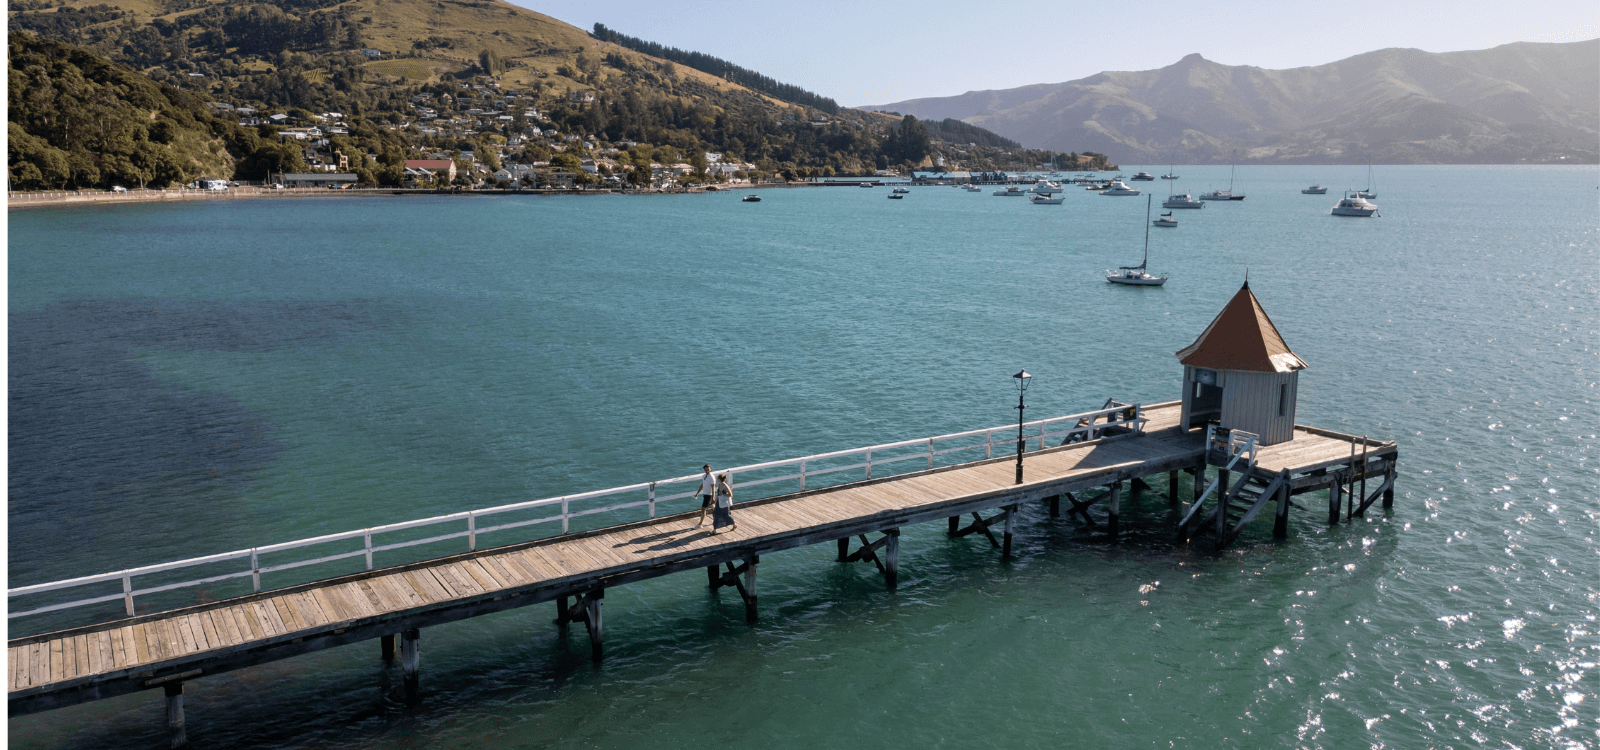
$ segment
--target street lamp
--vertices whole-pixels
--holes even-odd
[[[1016,475],[1016,483],[1020,485],[1023,481],[1023,455],[1025,447],[1025,440],[1023,434],[1024,411],[1025,407],[1024,396],[1032,376],[1024,370],[1012,376],[1017,382],[1019,390],[1019,401],[1017,406],[1018,414],[1018,429]]]

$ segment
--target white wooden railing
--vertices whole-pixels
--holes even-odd
[[[643,507],[647,518],[656,518],[658,503],[692,497],[702,475],[696,474],[649,482],[461,512],[82,577],[9,589],[8,600],[83,586],[121,581],[121,592],[8,612],[8,620],[122,599],[127,616],[135,614],[135,597],[248,577],[255,592],[263,591],[261,575],[354,558],[363,558],[366,571],[374,569],[374,554],[465,537],[467,551],[478,550],[478,536],[533,525],[560,522],[562,534],[570,533],[573,518]],[[1017,426],[1011,425],[883,444],[718,470],[729,475],[730,484],[745,488],[797,479],[800,492],[819,476],[864,469],[864,478],[872,479],[875,467],[883,477],[883,466],[919,460],[913,471],[933,468],[938,455],[983,449],[985,459],[994,457],[997,445],[1003,455],[1015,449]],[[1146,422],[1141,405],[1110,402],[1100,410],[1024,423],[1026,442],[1042,449],[1059,437],[1061,444],[1099,439],[1108,429],[1116,433],[1141,432]],[[139,576],[247,559],[249,568],[196,579],[135,589],[133,580]],[[264,555],[358,539],[362,548],[271,565],[260,564]],[[374,545],[374,537],[406,530],[447,524],[465,524],[465,528],[427,537]],[[485,526],[480,522],[503,514],[540,508],[560,509],[558,514]],[[642,498],[597,508],[574,510],[573,503],[608,497],[629,495]],[[736,477],[792,467],[795,473],[737,481]],[[667,485],[691,485],[689,490],[661,494]],[[838,465],[820,465],[858,456],[861,461]],[[966,441],[953,447],[940,447],[952,441]]]

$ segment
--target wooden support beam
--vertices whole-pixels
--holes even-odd
[[[1055,495],[1048,498],[1049,508],[1049,516],[1052,518],[1056,518],[1060,517],[1060,495]]]
[[[1001,547],[1000,543],[989,529],[990,525],[1000,520],[1003,516],[999,515],[984,520],[978,512],[973,512],[974,524],[950,534],[957,538],[979,532],[984,533],[995,548]]]
[[[1394,485],[1397,478],[1397,472],[1398,450],[1389,456],[1389,464],[1386,482],[1386,488],[1383,495],[1383,509],[1388,510],[1393,508],[1394,496]]]
[[[184,684],[181,680],[164,684],[167,721],[169,732],[171,750],[181,750],[188,747],[185,724],[184,705]]]
[[[1099,499],[1098,497],[1084,501],[1079,501],[1075,494],[1069,492],[1063,494],[1073,506],[1068,512],[1068,515],[1078,514],[1091,526],[1096,525],[1094,519],[1089,515],[1088,510],[1089,506]]]
[[[1215,514],[1215,530],[1217,538],[1217,547],[1220,551],[1228,542],[1228,508],[1232,501],[1228,470],[1219,470],[1219,484],[1217,492],[1217,502]]]
[[[837,540],[837,553],[836,562],[847,562],[849,551],[849,537],[844,537]]]
[[[401,663],[406,704],[411,707],[420,704],[420,629],[406,629],[401,635]]]
[[[1137,502],[1142,495],[1143,491],[1153,489],[1143,478],[1135,477],[1130,480],[1130,501]]]
[[[1288,526],[1288,515],[1291,504],[1289,482],[1285,481],[1278,491],[1276,514],[1274,522],[1273,537],[1280,540],[1287,538]]]
[[[573,619],[570,613],[568,596],[563,595],[556,598],[557,612],[557,616],[555,623],[561,631],[566,632],[568,623]]]
[[[900,531],[897,527],[883,531],[888,542],[885,549],[884,572],[887,588],[892,590],[897,588],[898,570],[898,559]]]
[[[1178,491],[1180,472],[1179,470],[1168,471],[1169,486],[1168,497],[1170,504],[1175,505],[1179,504]]]
[[[381,641],[381,657],[383,662],[387,664],[393,662],[395,655],[395,636],[392,634],[382,636]]]
[[[1117,537],[1119,530],[1120,502],[1120,481],[1109,485],[1109,499],[1108,508],[1109,512],[1108,523],[1108,532],[1114,541]]]
[[[588,631],[590,639],[592,659],[597,662],[603,660],[603,612],[602,608],[605,589],[601,588],[591,592],[584,597],[584,602],[586,609]]]
[[[1192,502],[1196,502],[1200,500],[1204,492],[1206,485],[1206,476],[1207,464],[1203,456],[1193,469],[1194,481]]]
[[[1337,525],[1340,520],[1341,494],[1344,477],[1342,473],[1332,472],[1330,478],[1328,513],[1328,525]]]
[[[956,536],[959,528],[960,520],[960,516],[950,516],[948,519],[948,530],[947,534],[952,537]]]
[[[1011,558],[1011,553],[1013,534],[1014,517],[1019,506],[1014,504],[1005,507],[1003,515],[1004,519],[1002,554],[1002,560]]]
[[[708,576],[708,585],[713,591],[718,587],[721,576],[717,565],[711,565],[706,568]]]

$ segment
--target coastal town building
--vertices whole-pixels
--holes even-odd
[[[354,173],[289,173],[281,176],[283,185],[290,188],[321,187],[338,188],[354,186],[359,182],[358,175]]]
[[[426,170],[430,179],[436,174],[443,173],[446,180],[454,180],[457,172],[454,161],[449,159],[426,159],[422,160],[405,160],[404,169],[408,174],[413,170]]]

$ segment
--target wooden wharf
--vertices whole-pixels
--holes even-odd
[[[558,627],[581,622],[587,629],[595,659],[603,658],[605,593],[609,588],[690,570],[706,570],[709,588],[732,587],[742,596],[750,622],[758,616],[757,572],[763,556],[807,545],[835,542],[838,562],[873,562],[892,589],[898,581],[900,530],[912,524],[945,520],[952,539],[980,534],[1008,558],[1021,504],[1042,503],[1057,517],[1064,498],[1070,514],[1092,523],[1090,505],[1104,505],[1107,535],[1118,535],[1122,484],[1137,492],[1165,472],[1169,503],[1189,503],[1177,536],[1183,544],[1214,533],[1213,544],[1225,546],[1270,502],[1276,501],[1274,538],[1287,536],[1289,510],[1306,493],[1328,490],[1328,521],[1360,516],[1377,501],[1392,507],[1398,445],[1295,424],[1294,440],[1258,447],[1248,433],[1181,428],[1177,401],[1146,406],[1109,403],[1105,410],[1038,422],[1037,444],[1064,442],[1026,452],[1024,482],[1015,482],[1015,455],[996,456],[995,428],[977,445],[986,459],[934,467],[936,437],[926,439],[927,469],[871,478],[874,449],[867,449],[866,478],[830,487],[806,489],[735,504],[736,529],[714,535],[696,525],[696,510],[306,583],[214,602],[14,639],[8,642],[8,710],[13,717],[149,689],[164,689],[174,747],[184,745],[184,686],[198,678],[376,638],[385,662],[394,658],[397,642],[407,699],[415,702],[420,674],[420,632],[427,627],[546,602],[555,602]],[[122,580],[129,613],[133,614],[131,573],[73,580]],[[73,584],[66,582],[10,590],[12,598]],[[252,571],[258,587],[262,568],[251,550]],[[567,528],[569,498],[562,498],[560,522]],[[657,484],[651,483],[649,504],[654,516]],[[373,550],[370,529],[365,550],[369,569]],[[9,614],[16,617],[70,605]]]

